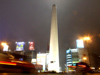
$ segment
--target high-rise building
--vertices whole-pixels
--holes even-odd
[[[55,3],[52,7],[52,12],[51,23],[51,27],[50,38],[50,42],[49,55],[49,59],[48,70],[50,71],[54,71],[59,72],[59,49],[58,36],[58,32],[57,19],[57,11]]]

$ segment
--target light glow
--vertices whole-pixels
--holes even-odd
[[[84,45],[83,40],[76,40],[77,46],[77,48],[84,48]]]
[[[44,53],[40,54],[37,54],[37,64],[42,65],[43,65],[43,70],[45,70],[46,60],[46,54]]]
[[[83,57],[83,60],[87,60],[87,58],[85,57]]]
[[[85,37],[84,40],[90,40],[90,37]]]
[[[5,45],[3,49],[3,51],[8,51],[8,47],[10,46],[6,45]]]
[[[34,42],[29,42],[29,50],[35,50],[34,46]]]
[[[5,42],[1,43],[1,44],[3,47],[3,51],[8,51],[9,45],[8,47],[7,43],[3,43]]]
[[[86,65],[77,65],[81,67],[86,67]]]
[[[78,52],[78,49],[71,49],[71,52]]]
[[[25,42],[17,42],[16,45],[17,43],[16,50],[16,51],[20,51],[24,50],[24,48]]]
[[[0,60],[0,64],[9,65],[16,65],[16,63],[9,62],[1,61]]]
[[[32,59],[31,62],[36,62],[36,59]]]
[[[91,69],[95,69],[95,67],[90,67]]]
[[[1,43],[1,44],[3,47],[7,45],[7,43]]]

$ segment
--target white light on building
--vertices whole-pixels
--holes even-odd
[[[40,53],[42,54],[37,54],[37,64],[43,65],[43,70],[45,70],[46,60],[46,53]]]
[[[3,51],[8,51],[9,46],[8,45],[4,45]]]
[[[78,49],[71,49],[71,52],[78,52]]]
[[[84,45],[83,40],[76,40],[77,46],[77,48],[84,48]]]

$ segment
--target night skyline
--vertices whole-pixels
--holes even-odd
[[[20,0],[8,0],[10,1],[4,0],[0,0],[0,41],[8,41],[10,44],[11,49],[14,50],[16,45],[15,42],[18,41],[24,41],[27,43],[28,41],[32,41],[35,42],[35,48],[37,52],[45,52],[49,43],[50,37],[50,31],[51,19],[52,5],[55,4],[56,4],[57,8],[58,26],[58,30],[59,34],[58,33],[59,39],[60,55],[62,55],[62,58],[65,58],[65,51],[69,48],[75,48],[76,46],[76,39],[78,39],[78,37],[88,35],[92,36],[92,40],[98,40],[94,37],[97,37],[99,41],[100,38],[99,36],[100,32],[100,20],[99,22],[100,16],[99,17],[100,12],[100,8],[99,10],[100,4],[100,0],[95,0],[97,1],[91,0],[86,1],[76,0],[72,1],[66,0],[44,0]],[[99,56],[100,51],[99,50],[99,44],[95,46],[97,46],[95,51]],[[93,45],[100,42],[98,41],[96,41]],[[65,62],[65,60],[61,59],[61,60]]]

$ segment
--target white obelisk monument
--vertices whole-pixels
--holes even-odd
[[[49,55],[49,59],[48,70],[50,71],[54,71],[59,72],[59,49],[58,36],[58,32],[57,19],[57,9],[55,3],[52,7],[52,13],[51,22],[51,26],[50,39],[50,44]]]

